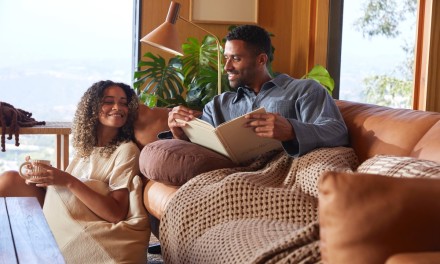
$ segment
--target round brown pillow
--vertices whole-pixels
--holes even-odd
[[[218,153],[193,143],[182,140],[174,139],[167,139],[165,140],[159,140],[148,144],[142,149],[139,160],[140,170],[143,175],[149,179],[173,186],[181,186],[189,180],[199,174],[209,171],[222,168],[228,168],[236,166],[230,159]]]

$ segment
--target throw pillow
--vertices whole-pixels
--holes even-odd
[[[440,178],[440,164],[436,162],[427,160],[420,159],[409,157],[405,157],[386,155],[377,155],[365,161],[358,167],[357,172],[364,173],[379,174],[388,176],[399,177],[423,177],[430,178],[435,177]]]
[[[139,161],[141,173],[149,179],[166,184],[176,186],[181,186],[189,180],[199,174],[216,169],[225,168],[236,166],[230,159],[222,155],[193,143],[182,140],[174,139],[169,139],[165,140],[159,140],[148,144],[142,149]]]
[[[437,196],[440,192],[440,180],[425,178],[396,178],[373,174],[353,174],[338,172],[325,172],[320,180],[319,185],[319,216],[322,258],[324,263],[385,263],[387,258],[397,253],[408,252],[440,251],[440,200]]]

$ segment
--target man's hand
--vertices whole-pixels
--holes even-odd
[[[200,111],[192,110],[186,107],[182,106],[177,106],[172,109],[169,113],[168,118],[168,125],[172,133],[174,138],[185,140],[189,140],[188,139],[181,128],[186,125],[186,124],[179,122],[176,121],[176,119],[180,119],[182,120],[189,121],[195,118],[200,116],[202,114]]]
[[[255,132],[258,136],[276,139],[282,141],[286,141],[291,140],[295,138],[295,133],[293,128],[289,121],[285,118],[276,113],[267,113],[263,114],[249,114],[245,115],[245,118],[250,120],[246,125],[246,127],[252,127]]]

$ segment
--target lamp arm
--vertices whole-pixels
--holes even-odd
[[[218,94],[221,94],[221,77],[222,79],[221,72],[221,61],[220,46],[221,48],[220,42],[216,35],[192,22],[184,18],[179,15],[179,18],[188,23],[196,27],[212,36],[215,39],[217,47],[217,59],[218,83]]]

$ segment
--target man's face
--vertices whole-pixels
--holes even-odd
[[[252,89],[256,75],[258,72],[258,68],[257,57],[252,50],[248,49],[245,42],[241,40],[232,40],[226,42],[225,46],[224,55],[225,63],[224,69],[228,74],[228,78],[231,88],[236,89],[241,86],[245,86]]]

